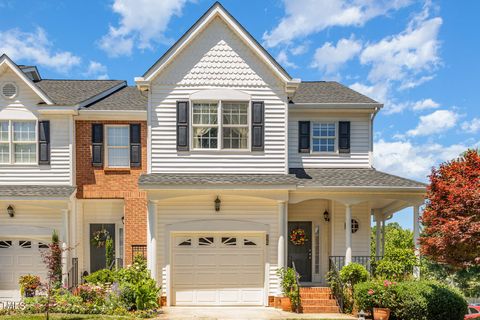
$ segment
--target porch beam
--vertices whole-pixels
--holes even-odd
[[[413,235],[414,239],[415,253],[417,260],[417,264],[418,265],[414,266],[413,274],[416,279],[420,279],[420,269],[419,265],[420,259],[420,250],[419,244],[420,228],[420,224],[419,220],[420,216],[419,210],[420,212],[420,206],[418,205],[414,205],[413,208]]]
[[[156,241],[157,237],[156,233],[157,227],[157,205],[152,201],[148,201],[148,207],[147,230],[147,266],[150,271],[151,277],[157,282],[157,245]]]
[[[352,221],[351,205],[349,204],[345,204],[345,209],[346,227],[345,234],[346,236],[345,240],[346,246],[345,261],[345,265],[351,264],[352,260],[352,231],[351,233],[352,228],[351,219]]]

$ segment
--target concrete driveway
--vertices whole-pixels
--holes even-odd
[[[180,320],[235,320],[273,320],[296,319],[357,319],[354,317],[342,314],[298,314],[286,312],[273,308],[261,307],[165,307],[161,309],[165,312],[159,319]]]

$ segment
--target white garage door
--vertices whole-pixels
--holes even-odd
[[[174,237],[172,242],[173,246],[172,277],[172,305],[262,305],[264,294],[264,248],[265,236],[261,234],[192,234],[188,235],[178,235]]]
[[[28,239],[0,239],[0,290],[7,290],[18,289],[18,280],[21,275],[29,274],[40,275],[42,282],[46,277],[46,267],[42,261],[40,251],[42,248],[46,248],[46,244],[38,241],[26,238]]]

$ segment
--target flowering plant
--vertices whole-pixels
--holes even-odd
[[[297,228],[292,230],[289,237],[291,242],[295,245],[297,246],[304,245],[306,241],[308,241],[307,237],[306,236],[305,230],[301,228]]]
[[[392,282],[388,280],[384,280],[383,285],[375,288],[370,288],[367,293],[370,298],[372,306],[376,308],[389,308],[395,300],[395,296],[393,286],[397,284],[396,282]]]
[[[25,294],[25,296],[30,297],[34,296],[35,292],[35,290],[39,287],[41,283],[40,281],[40,277],[36,275],[26,274],[28,275],[21,275],[19,279],[19,283],[21,290],[22,295]]]

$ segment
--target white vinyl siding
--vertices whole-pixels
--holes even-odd
[[[217,18],[187,47],[153,80],[150,91],[150,102],[149,123],[151,127],[151,173],[174,173],[286,173],[286,138],[285,134],[287,97],[284,90],[284,85],[260,59],[221,20]],[[252,101],[265,101],[265,146],[263,152],[251,152],[247,150],[195,150],[193,143],[189,152],[178,152],[176,145],[176,101],[190,100],[191,95],[205,89],[218,89],[221,88],[236,90],[249,95]]]
[[[0,121],[29,121],[50,120],[50,148],[51,152],[50,165],[39,165],[36,160],[32,163],[18,163],[14,164],[4,163],[0,163],[0,184],[6,185],[15,184],[40,184],[71,185],[73,165],[72,151],[73,145],[73,132],[72,123],[72,116],[56,115],[47,116],[38,114],[36,107],[41,100],[13,71],[8,70],[0,76],[0,82],[14,82],[18,87],[18,95],[12,99],[5,99],[0,94]],[[14,150],[8,150],[2,143],[6,134],[5,130],[5,126],[0,125],[1,142],[0,143],[0,162],[8,156],[13,154]],[[38,134],[36,128],[34,134]],[[35,142],[35,149],[38,147]]]
[[[364,114],[359,115],[351,114],[321,113],[296,111],[289,114],[288,138],[288,164],[290,168],[370,168],[370,114]],[[338,121],[350,121],[351,125],[350,146],[350,153],[338,153],[337,149],[333,152],[327,153],[321,152],[317,153],[313,151],[313,147],[311,153],[298,153],[298,131],[299,121],[311,121],[311,127],[316,123],[335,123],[338,132]],[[337,145],[338,141],[334,143]]]
[[[278,291],[278,280],[276,275],[277,265],[278,220],[278,209],[277,202],[265,199],[227,195],[220,194],[221,202],[221,211],[216,213],[213,206],[214,196],[193,196],[159,201],[157,205],[157,221],[158,227],[157,236],[157,265],[158,267],[157,274],[161,276],[162,291],[167,289],[167,265],[166,258],[169,253],[165,249],[166,241],[170,235],[167,228],[173,224],[177,225],[183,222],[187,222],[203,220],[208,227],[209,221],[224,220],[225,232],[232,231],[230,228],[234,228],[236,223],[243,221],[258,223],[268,228],[269,240],[269,244],[266,248],[265,265],[267,269],[268,295],[275,295]]]

